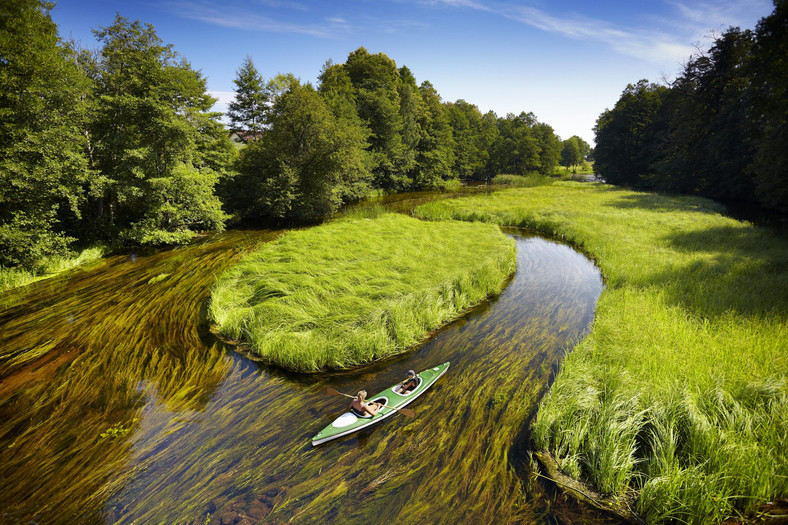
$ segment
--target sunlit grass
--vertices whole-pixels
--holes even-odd
[[[302,231],[293,231],[249,254],[237,265],[221,275],[212,291],[210,314],[226,337],[247,342],[259,357],[287,369],[305,371],[329,368],[340,369],[405,351],[434,330],[485,298],[499,292],[515,266],[514,244],[494,226],[454,222],[440,223],[424,222],[396,214],[385,214],[373,219],[349,219]]]
[[[504,174],[496,175],[491,182],[497,185],[505,185],[517,187],[530,187],[550,184],[552,182],[550,178],[534,172],[524,175]]]
[[[74,268],[80,265],[99,259],[104,256],[106,252],[106,248],[102,246],[94,246],[82,250],[73,257],[53,256],[42,261],[38,269],[34,271],[17,268],[7,268],[0,266],[0,291],[4,291],[31,283]]]
[[[702,199],[637,193],[599,184],[557,183],[551,186],[509,190],[490,195],[425,204],[416,213],[428,218],[459,219],[533,228],[568,239],[595,257],[606,278],[607,289],[600,298],[592,333],[568,355],[550,393],[544,398],[532,433],[535,446],[551,450],[568,474],[585,479],[603,491],[619,495],[629,488],[640,490],[639,509],[649,522],[681,521],[691,523],[718,522],[737,513],[752,514],[760,504],[788,494],[788,392],[784,373],[788,368],[788,242],[754,226],[724,217],[716,204]]]

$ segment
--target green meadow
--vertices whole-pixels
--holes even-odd
[[[248,344],[251,353],[263,360],[291,370],[343,369],[405,351],[439,327],[503,288],[515,268],[515,245],[493,225],[458,222],[427,222],[396,214],[385,214],[372,218],[349,218],[308,229],[291,231],[274,241],[262,245],[220,276],[211,293],[210,314],[224,336]]]
[[[639,193],[601,184],[561,182],[546,186],[510,189],[496,193],[428,203],[417,208],[416,215],[429,219],[460,220],[532,228],[566,239],[595,259],[605,275],[606,287],[599,300],[591,334],[569,352],[548,395],[543,400],[531,431],[534,446],[550,451],[564,472],[614,497],[637,497],[637,510],[647,522],[717,523],[730,516],[752,516],[762,504],[788,495],[788,390],[785,373],[788,368],[788,241],[760,228],[722,216],[720,207],[705,199]]]

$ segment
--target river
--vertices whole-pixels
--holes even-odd
[[[565,244],[517,230],[505,230],[517,244],[517,272],[502,294],[467,313],[404,355],[348,372],[297,375],[251,361],[211,335],[205,312],[211,284],[219,272],[249,248],[274,238],[282,232],[236,230],[213,236],[179,249],[117,256],[5,294],[0,303],[0,520],[4,523],[368,523],[414,520],[430,523],[474,523],[604,521],[592,511],[566,501],[533,476],[528,457],[528,425],[566,350],[588,331],[603,283],[594,262]],[[350,394],[363,387],[376,392],[401,379],[407,369],[420,370],[449,360],[452,364],[445,376],[409,407],[418,412],[415,418],[396,416],[357,434],[313,448],[309,439],[347,407],[345,399],[324,395],[327,386]]]

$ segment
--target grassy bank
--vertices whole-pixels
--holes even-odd
[[[0,266],[0,291],[4,291],[31,283],[51,276],[103,257],[107,250],[103,247],[99,246],[94,246],[83,250],[72,257],[62,257],[56,256],[47,258],[41,262],[38,269],[34,271],[15,268],[7,268]]]
[[[535,172],[524,175],[504,174],[497,175],[490,181],[494,184],[499,185],[504,185],[516,187],[531,187],[551,184],[552,180],[548,177]]]
[[[785,374],[788,367],[788,242],[761,229],[724,217],[712,202],[693,198],[674,198],[628,191],[600,184],[557,183],[550,186],[508,190],[495,194],[426,204],[416,211],[427,218],[460,219],[534,228],[566,238],[596,258],[608,283],[600,298],[592,333],[568,355],[548,396],[542,401],[532,435],[535,446],[549,450],[559,461],[564,472],[590,482],[603,492],[621,495],[634,488],[639,493],[638,510],[650,524],[675,520],[691,523],[720,522],[727,516],[751,515],[761,504],[788,495],[788,391]]]
[[[457,222],[433,223],[393,214],[385,214],[377,218],[339,221],[303,231],[293,231],[249,254],[237,265],[221,275],[212,292],[210,314],[226,337],[246,341],[257,355],[284,368],[300,371],[348,367],[404,351],[469,307],[498,292],[515,268],[514,244],[494,226]]]

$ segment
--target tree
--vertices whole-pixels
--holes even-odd
[[[262,132],[266,116],[268,97],[262,76],[258,72],[250,56],[247,54],[241,66],[236,72],[236,76],[234,80],[236,96],[234,100],[228,104],[228,110],[227,114],[233,126],[246,131],[255,139],[259,138]]]
[[[49,13],[54,4],[37,0],[5,0],[0,18],[0,265],[32,267],[44,256],[63,253],[74,239],[63,231],[62,222],[79,218],[80,205],[84,199],[83,187],[89,175],[86,160],[83,156],[85,105],[88,82],[78,69],[72,49],[62,44]]]
[[[454,160],[454,141],[452,137],[452,131],[446,111],[436,90],[429,82],[425,81],[420,87],[420,97],[422,101],[422,110],[418,122],[420,137],[415,149],[416,153],[415,164],[411,177],[415,188],[427,189],[440,187],[445,181],[455,177],[452,168]]]
[[[561,146],[561,142],[558,136],[554,132],[553,128],[545,123],[536,123],[532,129],[539,143],[539,173],[543,175],[551,175],[558,164],[560,156]]]
[[[660,142],[658,138],[662,134],[654,124],[659,122],[658,115],[668,92],[668,88],[641,80],[635,85],[629,84],[613,108],[605,110],[597,120],[594,130],[596,135],[595,162],[595,171],[608,182],[615,184],[638,186],[651,178],[658,157]]]
[[[236,201],[243,217],[257,220],[300,223],[318,221],[335,212],[341,204],[358,194],[358,186],[367,184],[369,173],[364,163],[364,136],[357,128],[343,126],[335,118],[322,98],[310,85],[294,87],[280,96],[272,109],[270,117],[271,128],[257,141],[250,144],[240,152],[236,192],[247,197]]]
[[[358,115],[370,130],[369,149],[372,155],[374,182],[376,187],[394,191],[401,191],[408,188],[411,182],[408,174],[415,164],[415,158],[403,141],[402,88],[402,79],[394,61],[383,53],[372,55],[363,47],[349,54],[345,64],[348,76],[354,88]]]
[[[504,118],[498,119],[499,134],[494,145],[490,161],[493,173],[508,173],[521,175],[526,173],[539,171],[541,166],[539,137],[537,137],[532,128],[538,123],[534,114],[522,112],[518,115],[509,114]]]
[[[564,166],[567,170],[571,167],[575,166],[580,163],[582,159],[578,142],[574,136],[562,142],[560,161],[561,166]]]
[[[581,138],[575,135],[564,141],[563,140],[560,156],[560,164],[568,169],[578,165],[583,161],[590,151],[590,146]]]
[[[788,53],[788,3],[784,0],[774,0],[775,8],[772,14],[760,21],[756,29],[756,42],[753,49],[752,72],[753,100],[752,108],[753,120],[752,132],[757,142],[753,160],[747,171],[753,175],[757,200],[765,207],[788,213],[788,68],[786,64]]]
[[[168,242],[175,237],[183,241],[191,236],[193,229],[201,229],[206,225],[221,230],[225,217],[216,202],[198,208],[204,214],[160,212],[159,194],[163,188],[179,187],[180,197],[166,201],[169,207],[183,206],[192,199],[183,193],[193,191],[197,200],[212,195],[212,177],[209,172],[227,159],[229,155],[212,155],[211,144],[227,146],[218,136],[221,128],[216,125],[218,114],[209,112],[215,100],[207,94],[206,80],[157,36],[152,25],[132,22],[118,15],[112,25],[94,32],[102,47],[95,66],[95,95],[100,104],[91,126],[92,160],[101,177],[91,192],[96,195],[91,211],[98,227],[105,233],[138,242]],[[211,186],[209,193],[195,183],[181,183],[183,178],[195,168],[206,173],[196,179]],[[178,233],[166,236],[160,232]]]
[[[487,174],[486,170],[490,156],[489,150],[498,134],[497,123],[497,117],[491,112],[483,116],[478,107],[461,99],[453,103],[446,104],[449,121],[452,131],[454,142],[455,161],[452,169],[461,179],[483,179]]]

